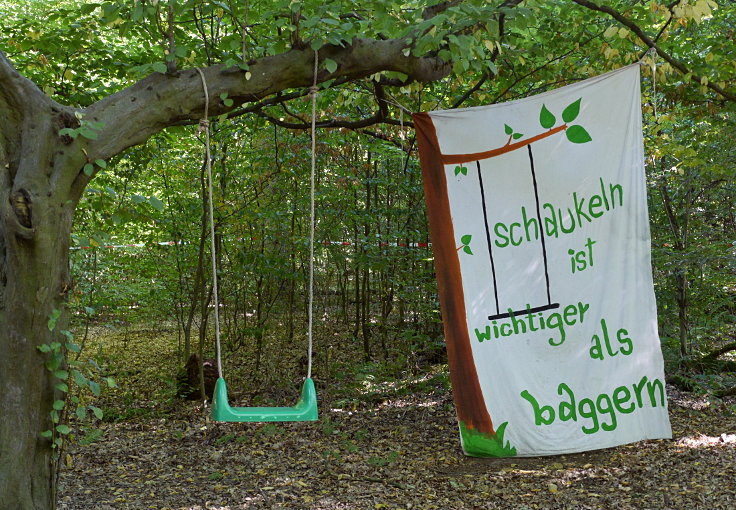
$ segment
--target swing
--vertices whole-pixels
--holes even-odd
[[[199,129],[205,132],[206,162],[208,181],[209,215],[211,245],[213,284],[214,312],[216,335],[218,377],[213,395],[211,416],[214,421],[225,422],[267,422],[314,421],[318,420],[318,412],[315,386],[311,377],[312,361],[313,298],[314,266],[315,208],[315,154],[316,150],[315,139],[316,130],[315,126],[317,85],[318,55],[315,50],[314,81],[310,91],[312,106],[311,133],[310,220],[310,251],[308,321],[308,366],[307,375],[302,387],[301,396],[293,407],[233,407],[229,405],[227,388],[222,370],[219,313],[219,302],[216,271],[216,261],[211,163],[210,158],[210,139],[208,115],[209,97],[206,81],[203,72],[197,68],[201,78],[205,96],[205,105],[204,116],[200,123]]]

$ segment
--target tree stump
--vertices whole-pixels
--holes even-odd
[[[180,372],[177,381],[178,390],[176,396],[190,400],[196,400],[201,398],[199,374],[199,356],[193,352],[189,357],[185,366]],[[204,382],[205,393],[210,400],[213,395],[215,385],[218,378],[218,373],[216,360],[205,358],[202,363],[202,367]]]

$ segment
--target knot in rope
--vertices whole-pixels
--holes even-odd
[[[210,123],[208,119],[204,118],[200,119],[197,130],[197,134],[200,134],[207,131],[210,125]]]
[[[309,87],[309,92],[310,96],[315,96],[317,95],[319,91],[319,87],[314,85]]]

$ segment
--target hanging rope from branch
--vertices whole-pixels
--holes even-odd
[[[219,309],[219,300],[217,271],[214,217],[212,176],[210,146],[210,136],[208,115],[209,105],[209,92],[204,74],[200,68],[196,68],[199,74],[201,79],[205,97],[205,105],[203,117],[199,123],[197,132],[204,132],[205,136],[205,154],[208,185],[208,207],[210,230],[211,252],[213,291],[215,325],[216,345],[216,352],[218,375],[221,379],[223,376],[222,368],[221,351]]]
[[[316,100],[318,92],[317,82],[318,68],[318,53],[315,49],[313,81],[310,92],[312,110],[311,119],[311,160],[310,183],[310,230],[309,285],[308,322],[308,369],[307,378],[311,378],[312,364],[313,334],[313,309],[314,287],[314,261],[315,217],[315,184],[316,162]]]
[[[207,175],[208,205],[208,210],[210,230],[213,296],[214,304],[215,339],[218,374],[219,378],[223,378],[219,308],[219,293],[218,286],[213,197],[209,120],[209,93],[203,70],[196,68],[200,76],[205,97],[205,104],[203,116],[196,132],[205,134],[205,163]],[[315,50],[313,83],[309,90],[311,101],[311,150],[310,195],[309,282],[308,323],[308,361],[307,378],[311,380],[313,349],[313,313],[314,291],[314,269],[315,217],[315,185],[316,163],[316,100],[319,89],[317,85],[318,67],[318,52]]]

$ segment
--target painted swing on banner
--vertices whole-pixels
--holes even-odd
[[[208,112],[209,106],[209,94],[204,73],[198,68],[205,96],[205,111],[198,129],[205,133],[206,163],[208,182],[208,210],[210,229],[215,329],[218,376],[214,391],[211,416],[213,420],[223,422],[266,422],[315,421],[319,418],[315,385],[311,377],[312,367],[313,333],[314,244],[315,234],[315,172],[316,160],[315,127],[317,85],[318,55],[315,50],[314,81],[310,91],[312,109],[311,134],[310,217],[309,297],[308,310],[308,364],[307,375],[302,386],[301,396],[293,407],[232,407],[229,403],[227,387],[223,374],[222,366],[219,313],[219,299],[217,282],[216,251],[214,225],[214,217]]]
[[[512,102],[482,107],[414,114],[453,389],[463,450],[473,456],[531,456],[569,453],[604,448],[646,439],[671,437],[651,270],[640,95],[640,64],[636,64],[556,90]]]

